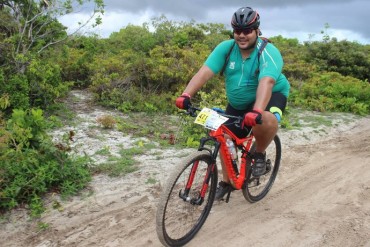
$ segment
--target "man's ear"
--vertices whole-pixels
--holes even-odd
[[[262,34],[261,30],[258,28],[257,30],[256,28],[257,34],[257,36],[261,36]]]

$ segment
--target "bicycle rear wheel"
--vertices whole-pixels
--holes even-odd
[[[280,164],[281,156],[281,143],[279,137],[276,135],[266,150],[266,161],[267,165],[265,174],[259,177],[253,177],[252,173],[253,159],[247,158],[247,169],[246,182],[242,190],[244,196],[246,200],[252,203],[260,200],[264,198],[267,194],[271,188],[274,182],[278,172]],[[249,152],[254,153],[256,147],[254,142]]]
[[[217,167],[214,163],[211,156],[208,152],[198,152],[184,159],[176,168],[169,177],[168,182],[159,201],[156,218],[156,228],[158,237],[162,244],[166,246],[180,246],[184,245],[190,241],[200,229],[208,216],[214,201],[217,184]],[[199,200],[202,187],[208,170],[209,177],[207,190],[205,192],[204,201]],[[193,178],[192,185],[187,196],[182,196],[191,176]],[[195,173],[190,171],[196,166]]]

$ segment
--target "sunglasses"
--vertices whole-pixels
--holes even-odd
[[[234,29],[233,32],[238,35],[240,35],[242,33],[245,35],[247,35],[253,32],[255,29]]]

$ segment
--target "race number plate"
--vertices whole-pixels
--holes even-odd
[[[203,126],[208,129],[215,130],[217,130],[222,124],[228,120],[228,118],[220,115],[215,111],[211,109],[207,108],[203,108],[196,118],[194,122],[195,123]]]

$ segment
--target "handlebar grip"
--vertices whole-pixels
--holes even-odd
[[[259,115],[256,119],[256,124],[262,124],[262,115]]]
[[[245,125],[244,120],[244,118],[241,118],[239,124],[240,122],[239,127],[242,129],[248,129],[253,126],[248,125]],[[259,115],[255,120],[256,124],[260,124],[259,125],[263,123],[262,119],[262,115]]]

